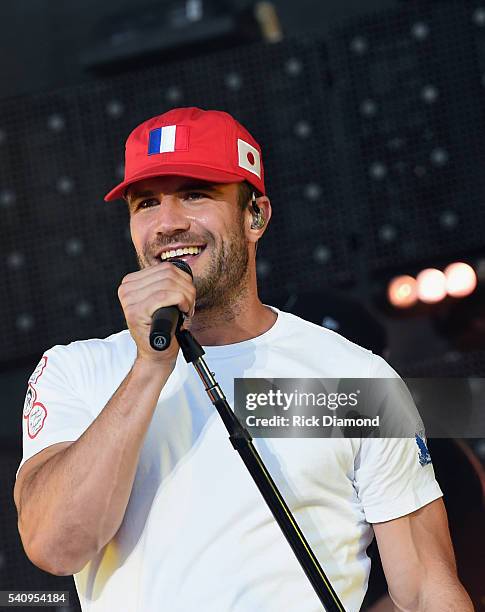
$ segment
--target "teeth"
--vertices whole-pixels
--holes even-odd
[[[200,253],[202,249],[199,247],[194,246],[185,247],[176,249],[177,250],[166,251],[161,254],[161,260],[164,261],[177,256],[188,255],[196,255]]]

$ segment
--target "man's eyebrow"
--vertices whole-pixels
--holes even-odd
[[[220,194],[223,193],[222,189],[218,188],[218,184],[201,181],[189,181],[180,185],[176,190],[177,192],[193,190],[198,190],[209,191]],[[126,199],[129,204],[141,198],[152,197],[156,195],[153,191],[149,190],[137,191],[133,191],[129,190],[126,195]]]
[[[155,195],[153,191],[148,190],[140,191],[135,191],[129,190],[126,194],[126,199],[129,204],[138,199],[148,197],[152,197]]]
[[[205,191],[210,191],[220,193],[222,193],[222,189],[217,186],[218,184],[203,181],[193,180],[182,184],[176,191],[183,191],[199,189]]]

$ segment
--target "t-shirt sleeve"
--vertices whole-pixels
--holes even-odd
[[[394,519],[412,512],[442,496],[442,492],[436,480],[430,455],[426,445],[426,438],[420,422],[416,422],[416,436],[403,438],[363,438],[355,462],[355,487],[362,504],[366,518],[369,523],[376,523]],[[371,378],[394,378],[400,376],[380,356],[372,355],[370,374]]]
[[[80,359],[81,355],[72,345],[66,346],[58,345],[47,351],[42,357],[28,381],[22,416],[23,448],[23,456],[17,472],[26,461],[42,450],[56,443],[77,440],[93,420],[89,405],[89,398],[80,393],[78,373],[83,366]]]

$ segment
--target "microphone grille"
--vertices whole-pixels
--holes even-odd
[[[171,263],[180,269],[187,273],[193,278],[193,274],[191,269],[189,265],[183,260],[178,259],[170,260],[170,264]]]

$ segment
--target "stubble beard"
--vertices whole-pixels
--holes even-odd
[[[203,328],[209,323],[207,316],[216,312],[227,320],[234,319],[241,310],[241,304],[248,290],[248,268],[249,256],[241,219],[235,231],[225,240],[221,242],[219,248],[215,247],[214,237],[211,233],[207,232],[203,239],[210,251],[210,259],[204,275],[194,278],[194,283],[196,290],[196,314],[201,315],[204,320]],[[137,252],[138,266],[142,269],[150,266],[148,258],[145,254],[141,257]],[[186,240],[181,236],[176,237],[180,242],[193,243],[198,241],[193,239]]]
[[[217,250],[213,249],[206,274],[195,281],[196,291],[196,313],[221,312],[226,320],[235,318],[240,310],[241,304],[248,288],[248,264],[249,258],[247,245],[241,226],[227,240],[222,242]]]

